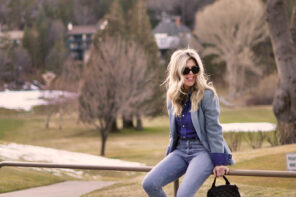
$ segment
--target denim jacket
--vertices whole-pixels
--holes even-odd
[[[200,102],[197,111],[191,111],[191,118],[195,129],[197,133],[198,137],[205,148],[209,153],[214,166],[221,165],[231,165],[235,163],[232,157],[231,152],[223,137],[222,132],[222,128],[219,122],[219,116],[220,112],[218,96],[214,96],[213,92],[210,90],[205,90],[203,98]],[[178,139],[175,122],[176,117],[173,113],[173,109],[172,105],[170,101],[167,101],[167,107],[169,116],[170,132],[170,142],[168,147],[167,154],[173,151],[176,147]]]

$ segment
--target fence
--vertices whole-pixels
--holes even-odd
[[[129,166],[111,166],[89,165],[67,164],[57,164],[45,163],[21,162],[7,161],[4,161],[0,162],[0,168],[5,166],[18,167],[29,167],[50,168],[61,168],[74,169],[95,170],[101,170],[122,171],[126,171],[147,172],[149,171],[153,168],[150,166],[135,167]],[[229,174],[227,175],[236,176],[246,176],[267,177],[273,177],[292,178],[296,178],[296,171],[281,171],[259,170],[238,170],[230,169]],[[179,180],[174,181],[174,196],[176,196],[176,194],[179,184]]]

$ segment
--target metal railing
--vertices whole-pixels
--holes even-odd
[[[57,164],[47,163],[25,162],[5,161],[1,161],[3,162],[0,162],[0,168],[5,166],[9,167],[28,167],[51,168],[63,168],[72,169],[95,170],[100,170],[123,171],[129,171],[144,172],[148,172],[153,168],[150,166],[140,166],[142,167],[134,166],[136,167],[130,166],[110,166],[94,165],[90,165],[68,164]],[[296,171],[283,171],[261,170],[238,170],[230,169],[228,175],[235,176],[246,176],[267,177],[271,177],[292,178],[296,178]],[[174,181],[174,196],[176,196],[177,191],[179,184],[179,180]]]

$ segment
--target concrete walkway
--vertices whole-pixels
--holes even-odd
[[[89,181],[65,181],[67,182],[63,182],[46,186],[44,186],[28,189],[0,194],[0,197],[80,197],[81,195],[101,188],[107,186],[114,184],[115,182],[90,181]]]

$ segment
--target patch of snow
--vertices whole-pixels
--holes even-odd
[[[12,143],[7,144],[0,144],[0,158],[4,160],[22,161],[39,162],[51,163],[62,164],[71,164],[92,165],[96,165],[119,166],[145,166],[142,163],[125,161],[117,159],[112,159],[100,156],[93,155],[89,154],[74,152],[50,148],[37,146],[27,145]],[[56,174],[58,174],[60,170],[67,174],[67,175],[79,178],[83,176],[83,171],[74,170],[70,169],[42,169],[44,170],[53,172]]]
[[[0,91],[0,107],[11,109],[23,110],[27,111],[31,110],[33,106],[42,105],[46,105],[50,103],[57,102],[62,102],[66,99],[76,98],[77,94],[63,91],[52,90],[52,91],[47,90],[43,90],[39,91],[40,90],[20,91],[11,91],[5,90],[7,91]]]
[[[221,123],[223,132],[256,132],[260,131],[265,132],[272,131],[276,130],[276,125],[272,123],[264,122],[250,122],[248,123],[226,123],[222,124]]]

